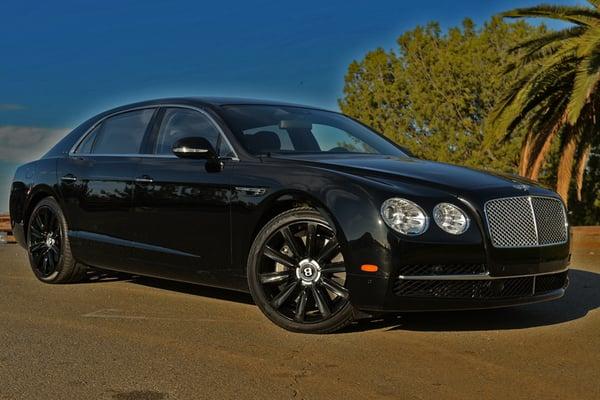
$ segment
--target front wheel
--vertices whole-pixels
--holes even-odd
[[[354,310],[349,300],[350,292],[345,288],[346,270],[337,235],[326,219],[314,210],[306,208],[297,208],[283,213],[269,221],[257,236],[252,246],[248,261],[248,281],[250,290],[255,302],[266,316],[276,324],[290,331],[310,333],[328,333],[344,327],[353,320]]]

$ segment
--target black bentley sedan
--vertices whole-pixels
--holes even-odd
[[[360,123],[342,114],[310,107],[256,100],[217,98],[176,98],[143,102],[112,109],[83,122],[40,159],[19,167],[12,184],[10,208],[13,231],[19,243],[28,250],[30,264],[37,278],[46,283],[67,283],[84,279],[90,267],[248,291],[265,315],[279,326],[292,331],[322,333],[337,330],[359,316],[391,312],[493,308],[561,298],[568,283],[567,271],[570,255],[569,231],[564,204],[555,192],[520,178],[422,160]]]

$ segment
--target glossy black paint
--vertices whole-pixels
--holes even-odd
[[[264,104],[268,102],[240,99],[186,98],[158,100],[135,104],[108,111],[87,121],[68,135],[41,159],[22,166],[17,170],[11,191],[10,212],[16,238],[24,247],[27,219],[35,203],[45,196],[54,196],[63,209],[69,226],[73,253],[78,260],[97,267],[246,291],[246,262],[249,249],[256,234],[271,217],[296,205],[307,204],[319,210],[337,231],[348,272],[347,283],[351,301],[357,308],[367,310],[396,310],[478,308],[537,301],[560,297],[563,289],[538,297],[484,301],[451,301],[440,299],[408,299],[395,296],[390,289],[400,265],[410,263],[486,263],[492,276],[522,275],[563,270],[569,264],[569,244],[525,249],[499,249],[491,247],[482,207],[489,199],[529,194],[559,198],[554,192],[524,179],[406,157],[349,154],[270,156],[255,157],[246,152],[229,129],[219,108],[226,104]],[[215,169],[214,161],[161,157],[146,153],[124,156],[73,155],[68,153],[86,131],[101,119],[116,112],[143,107],[159,108],[166,105],[198,108],[209,114],[219,125],[237,154],[237,158],[225,160]],[[381,203],[391,197],[404,197],[419,203],[430,216],[434,206],[441,202],[454,203],[468,212],[472,222],[467,232],[459,236],[449,235],[434,224],[421,236],[409,238],[392,231],[380,218]],[[379,265],[377,274],[360,271],[361,264]],[[523,181],[530,187],[526,193],[513,186]],[[154,127],[150,127],[146,135],[152,135]]]

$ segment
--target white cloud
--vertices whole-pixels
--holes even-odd
[[[69,129],[52,129],[40,127],[22,126],[0,126],[0,161],[11,162],[24,162],[37,159],[46,152],[63,137],[68,133]]]

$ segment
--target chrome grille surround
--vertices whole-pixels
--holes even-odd
[[[558,199],[550,197],[534,196],[513,197],[494,199],[485,203],[484,210],[491,240],[494,247],[499,248],[516,248],[539,247],[562,244],[568,242],[568,226],[565,209],[562,202]]]

